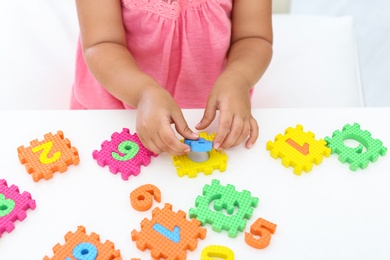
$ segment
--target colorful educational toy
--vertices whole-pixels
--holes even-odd
[[[181,177],[187,175],[191,178],[197,176],[197,173],[202,172],[206,175],[210,175],[214,169],[218,169],[221,172],[225,172],[227,165],[227,155],[221,150],[211,149],[208,153],[209,159],[205,161],[201,162],[194,162],[186,155],[177,156],[173,156],[173,163],[177,170],[177,174]],[[215,133],[210,135],[204,132],[203,132],[198,135],[208,141],[212,141],[215,137]]]
[[[15,229],[14,223],[16,220],[23,221],[27,217],[26,212],[29,208],[32,210],[36,208],[35,200],[32,199],[30,193],[25,191],[21,194],[18,187],[14,185],[8,186],[6,180],[0,178],[0,238],[5,231],[9,233]]]
[[[141,223],[141,230],[139,231],[133,230],[131,234],[133,241],[136,241],[136,245],[140,250],[144,251],[147,249],[151,249],[151,255],[153,259],[163,259],[181,260],[186,259],[187,251],[188,249],[192,251],[197,247],[198,239],[204,239],[206,235],[206,229],[200,227],[201,223],[197,219],[186,220],[186,213],[180,210],[176,213],[172,211],[172,205],[166,203],[163,209],[157,208],[152,211],[152,220],[144,219]]]
[[[92,232],[91,235],[87,235],[84,227],[80,225],[75,233],[69,232],[65,235],[65,241],[66,241],[64,245],[56,244],[53,249],[54,253],[54,256],[50,258],[46,255],[43,260],[86,260],[121,260],[122,258],[119,250],[115,250],[114,245],[111,241],[107,241],[103,243],[100,242],[100,238],[98,234]]]
[[[202,250],[201,256],[201,260],[212,260],[218,258],[216,259],[234,260],[234,252],[229,248],[224,246],[214,245],[209,245]]]
[[[27,172],[32,175],[34,181],[37,182],[42,178],[46,180],[51,179],[55,171],[64,172],[67,170],[68,166],[72,164],[76,165],[80,162],[78,151],[75,147],[71,147],[71,144],[69,140],[65,138],[62,131],[58,131],[54,136],[50,133],[44,135],[44,140],[40,142],[37,139],[30,142],[31,146],[27,147],[21,146],[17,149],[20,162],[25,165]]]
[[[331,150],[326,146],[326,142],[323,139],[317,140],[312,132],[303,132],[303,126],[298,124],[295,128],[287,128],[284,135],[278,134],[275,138],[275,142],[268,141],[265,149],[270,150],[270,155],[274,158],[282,158],[282,164],[286,167],[293,166],[295,174],[300,175],[302,171],[309,172],[312,168],[314,163],[317,165],[322,162],[323,156],[328,157],[330,156]]]
[[[153,203],[153,197],[154,195],[154,199],[158,202],[161,202],[161,193],[159,189],[154,185],[150,184],[146,184],[137,188],[130,193],[130,198],[131,204],[133,208],[139,211],[146,211],[150,209],[152,207]]]
[[[368,166],[369,162],[376,162],[379,156],[383,156],[387,153],[387,148],[382,145],[382,141],[375,139],[371,137],[371,133],[365,130],[364,131],[360,129],[360,125],[355,122],[352,126],[348,124],[344,125],[341,131],[337,130],[333,132],[332,137],[326,137],[325,140],[327,142],[327,146],[331,148],[331,152],[339,155],[338,158],[340,162],[344,163],[346,162],[350,164],[350,170],[355,171],[359,168],[364,169]],[[352,139],[360,143],[357,148],[352,148],[345,145],[344,141],[348,139]],[[366,148],[365,152],[362,151]]]
[[[261,218],[259,218],[251,225],[250,232],[251,233],[245,232],[245,239],[246,243],[252,247],[259,249],[263,249],[267,247],[269,245],[271,238],[271,234],[274,234],[276,230],[277,225],[270,222]],[[259,238],[254,237],[259,235]]]
[[[212,150],[212,141],[209,141],[201,137],[197,140],[184,139],[184,143],[190,146],[191,151],[196,152],[208,152]]]
[[[240,192],[236,191],[234,186],[229,184],[226,186],[222,186],[219,181],[214,179],[211,185],[205,185],[203,189],[203,196],[197,196],[195,203],[196,208],[190,208],[189,213],[190,217],[198,219],[204,226],[207,223],[212,225],[212,229],[217,232],[221,232],[221,230],[227,230],[229,237],[236,238],[238,231],[242,231],[246,228],[247,220],[251,218],[253,212],[253,208],[257,207],[259,199],[256,197],[252,197],[250,192],[246,190]],[[209,205],[214,202],[213,209],[215,210],[211,210]],[[224,213],[225,210],[227,214]]]
[[[137,176],[140,172],[141,165],[148,166],[151,160],[151,156],[157,157],[157,155],[147,149],[143,146],[136,133],[134,135],[130,134],[130,130],[124,127],[121,133],[114,132],[111,137],[111,141],[104,141],[101,145],[101,151],[93,150],[93,158],[97,160],[98,165],[103,167],[108,165],[110,172],[114,174],[120,172],[123,180],[128,180],[129,176],[132,175]]]

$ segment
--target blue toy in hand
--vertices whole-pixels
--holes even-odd
[[[211,150],[212,150],[212,142],[207,140],[203,138],[199,138],[198,140],[193,140],[185,139],[184,142],[185,144],[189,145],[192,152],[207,152]]]

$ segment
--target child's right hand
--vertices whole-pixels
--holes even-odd
[[[150,89],[145,90],[137,105],[137,109],[136,132],[144,146],[151,151],[157,154],[164,152],[174,155],[182,155],[188,153],[190,150],[189,146],[181,142],[176,136],[174,130],[170,127],[173,123],[177,132],[186,139],[197,139],[200,137],[192,131],[188,126],[185,120],[181,110],[169,93],[164,89],[160,87],[151,87]]]

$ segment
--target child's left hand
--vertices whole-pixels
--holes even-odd
[[[256,119],[252,116],[251,111],[249,88],[245,86],[246,82],[241,78],[233,75],[227,76],[226,75],[220,77],[216,82],[209,96],[203,117],[200,122],[196,127],[198,130],[202,130],[208,127],[215,118],[217,109],[220,111],[218,130],[214,139],[213,145],[215,149],[223,148],[224,149],[236,146],[240,144],[246,140],[246,147],[251,148],[258,138],[258,134],[259,128]]]

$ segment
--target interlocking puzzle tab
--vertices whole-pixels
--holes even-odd
[[[218,258],[216,259],[234,260],[234,252],[229,248],[224,246],[216,245],[209,245],[202,250],[201,256],[201,260],[212,260]]]
[[[53,178],[53,173],[58,171],[61,173],[66,171],[71,164],[78,165],[80,160],[79,158],[78,151],[75,147],[71,147],[71,143],[64,135],[62,131],[58,131],[55,135],[48,133],[44,135],[44,140],[40,142],[37,139],[30,142],[31,146],[27,147],[21,146],[17,148],[20,162],[25,165],[27,172],[32,175],[34,181],[37,182],[42,178],[46,180]]]
[[[65,241],[66,241],[64,245],[56,244],[53,249],[54,253],[53,257],[44,256],[43,260],[74,260],[83,259],[106,260],[122,260],[122,258],[119,250],[116,250],[113,243],[108,240],[103,243],[100,242],[100,238],[98,234],[92,232],[91,235],[87,235],[86,231],[84,226],[79,226],[75,233],[69,232],[65,235]]]
[[[111,136],[111,141],[104,141],[101,145],[102,149],[93,151],[93,158],[97,160],[98,165],[103,167],[108,165],[110,172],[114,174],[121,173],[122,180],[128,180],[130,175],[137,176],[140,172],[141,165],[145,166],[149,165],[152,156],[156,157],[157,155],[145,148],[142,144],[137,134],[131,135],[129,129],[123,128],[121,133],[114,132]]]
[[[286,167],[293,166],[295,174],[300,175],[302,171],[309,172],[312,168],[314,163],[317,165],[322,162],[323,156],[328,157],[330,156],[331,150],[326,146],[326,142],[322,139],[316,140],[314,135],[311,131],[305,132],[303,130],[303,126],[298,124],[295,128],[290,127],[286,129],[284,135],[280,134],[277,135],[274,142],[270,141],[267,142],[266,149],[270,151],[270,155],[274,158],[282,158],[282,164]]]
[[[221,230],[228,230],[228,236],[233,238],[237,236],[238,231],[243,231],[247,225],[247,220],[251,218],[253,212],[253,208],[257,207],[259,199],[256,197],[252,197],[250,192],[246,190],[240,192],[236,191],[234,186],[229,184],[226,186],[222,186],[219,181],[214,179],[211,185],[205,185],[203,189],[203,196],[197,196],[195,203],[196,208],[191,208],[189,212],[190,217],[198,219],[204,226],[207,223],[212,225],[212,229],[217,232],[221,232]],[[214,211],[209,208],[209,205],[213,202]],[[228,214],[223,214],[225,210]]]
[[[152,220],[144,219],[141,223],[141,230],[139,231],[133,230],[131,234],[133,241],[136,241],[136,247],[143,251],[147,249],[151,250],[151,255],[153,259],[158,259],[181,260],[186,259],[187,251],[188,249],[192,251],[197,247],[198,239],[204,239],[206,235],[206,229],[200,227],[201,223],[197,219],[186,220],[186,213],[180,210],[176,213],[172,211],[172,205],[167,203],[166,203],[163,209],[155,208],[152,212]]]
[[[369,162],[376,162],[379,156],[383,156],[387,153],[387,148],[382,145],[382,141],[375,139],[371,137],[371,133],[366,130],[361,130],[360,126],[357,122],[352,125],[347,124],[343,126],[342,131],[337,130],[333,132],[332,137],[326,137],[325,140],[332,153],[335,153],[339,155],[338,158],[340,162],[344,163],[346,162],[350,164],[350,170],[355,171],[359,168],[364,169],[368,166]],[[352,139],[360,143],[357,148],[353,148],[349,147],[344,144],[344,140],[348,139]],[[366,150],[364,153],[363,151],[365,146]]]
[[[139,211],[146,211],[150,209],[152,207],[153,203],[153,195],[157,202],[161,202],[161,193],[159,189],[154,185],[150,184],[146,184],[137,188],[130,193],[130,198],[131,204],[133,208]]]
[[[266,220],[261,218],[259,218],[251,225],[250,232],[251,233],[245,232],[245,240],[247,244],[255,248],[259,249],[263,249],[267,247],[270,243],[271,238],[271,234],[274,234],[276,230],[277,225]],[[254,237],[259,235],[259,238]]]
[[[208,152],[212,150],[212,141],[209,141],[201,137],[197,140],[184,139],[184,143],[190,146],[191,151],[196,152]]]
[[[197,173],[202,172],[206,175],[210,175],[214,169],[218,169],[221,172],[225,172],[227,165],[227,155],[221,150],[212,149],[208,152],[209,156],[209,159],[205,161],[201,162],[194,162],[186,155],[177,156],[173,156],[173,163],[177,170],[177,174],[181,177],[187,175],[191,178],[197,176]],[[200,138],[202,138],[208,141],[212,142],[215,136],[215,133],[209,135],[205,132],[201,132],[203,133],[199,133]]]
[[[27,216],[26,212],[29,208],[32,210],[36,208],[35,200],[33,200],[30,193],[26,192],[20,193],[18,187],[14,185],[8,186],[6,180],[0,178],[0,238],[5,231],[9,233],[14,230],[15,227],[14,223],[16,220],[23,221]]]

